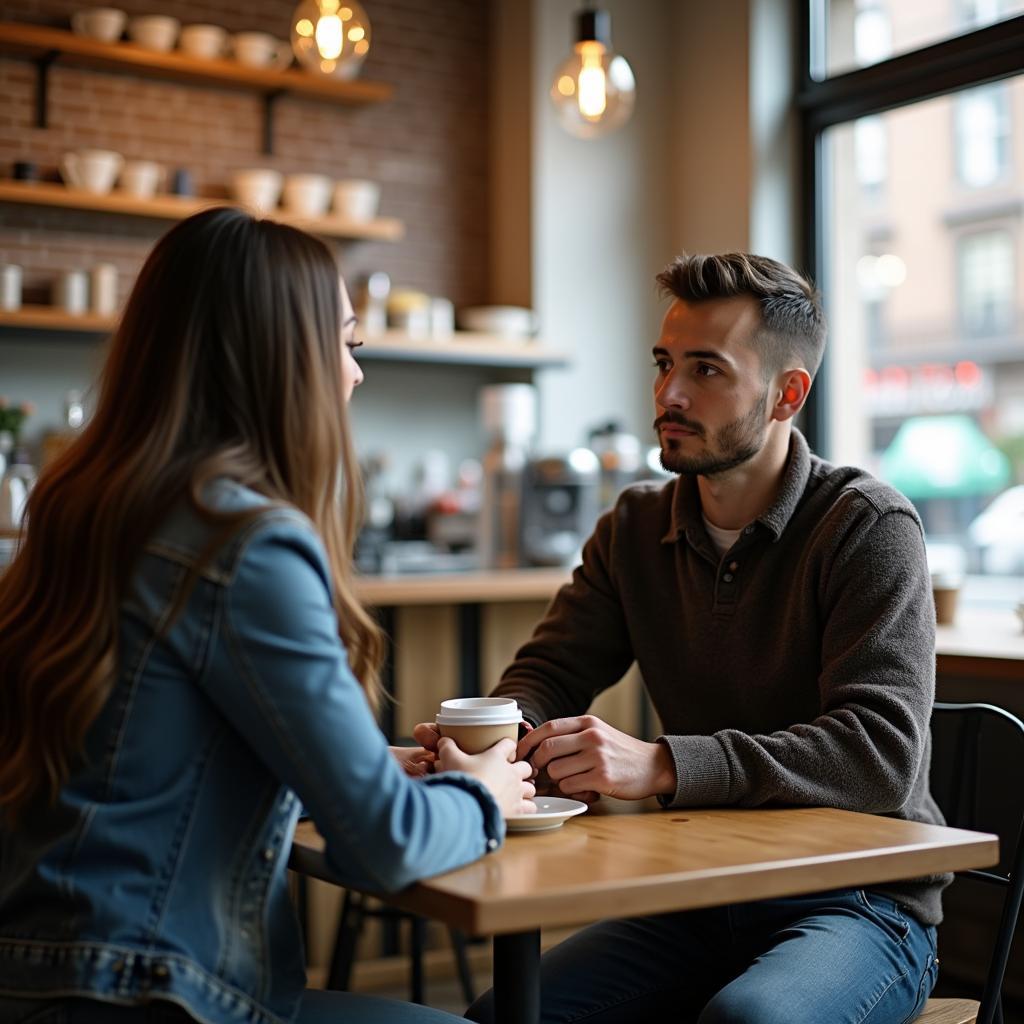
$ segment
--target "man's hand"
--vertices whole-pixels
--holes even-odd
[[[436,753],[423,747],[400,747],[390,746],[389,749],[392,755],[406,774],[414,778],[420,778],[431,772],[437,757]]]
[[[417,743],[430,752],[437,753],[438,743],[440,736],[439,728],[436,723],[431,722],[417,723],[413,729],[413,737]]]
[[[663,744],[642,741],[618,730],[591,714],[578,717],[550,720],[529,733],[518,742],[517,759],[530,760],[536,770],[546,770],[549,777],[565,795],[582,799],[598,794],[636,801],[657,794],[673,794],[676,788],[675,768],[668,748]]]

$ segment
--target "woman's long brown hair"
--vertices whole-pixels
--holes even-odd
[[[214,478],[227,477],[307,514],[320,534],[329,558],[339,630],[355,673],[372,699],[384,643],[378,630],[353,594],[350,555],[361,516],[361,493],[342,386],[341,311],[338,268],[326,245],[298,230],[227,208],[203,212],[177,225],[159,241],[143,267],[112,341],[102,373],[96,413],[79,439],[42,474],[27,503],[27,526],[13,562],[0,579],[0,808],[13,822],[38,798],[55,799],[116,679],[119,608],[143,547],[174,502],[186,497],[224,541],[254,515],[220,515],[203,506],[202,489]]]

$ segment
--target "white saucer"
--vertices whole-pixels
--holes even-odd
[[[505,819],[507,830],[511,832],[542,831],[551,830],[561,827],[566,820],[588,810],[588,805],[579,801],[563,798],[541,797],[534,800],[537,808],[536,813],[512,816]]]

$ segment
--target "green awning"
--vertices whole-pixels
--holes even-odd
[[[881,477],[913,500],[987,495],[1004,489],[1011,482],[1011,466],[1006,456],[995,447],[973,419],[965,414],[909,418],[901,426],[881,461]]]

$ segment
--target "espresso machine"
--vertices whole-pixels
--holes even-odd
[[[521,563],[530,566],[553,566],[573,564],[596,522],[600,509],[601,466],[597,456],[588,448],[577,448],[567,454],[530,459],[524,468],[521,517]]]

